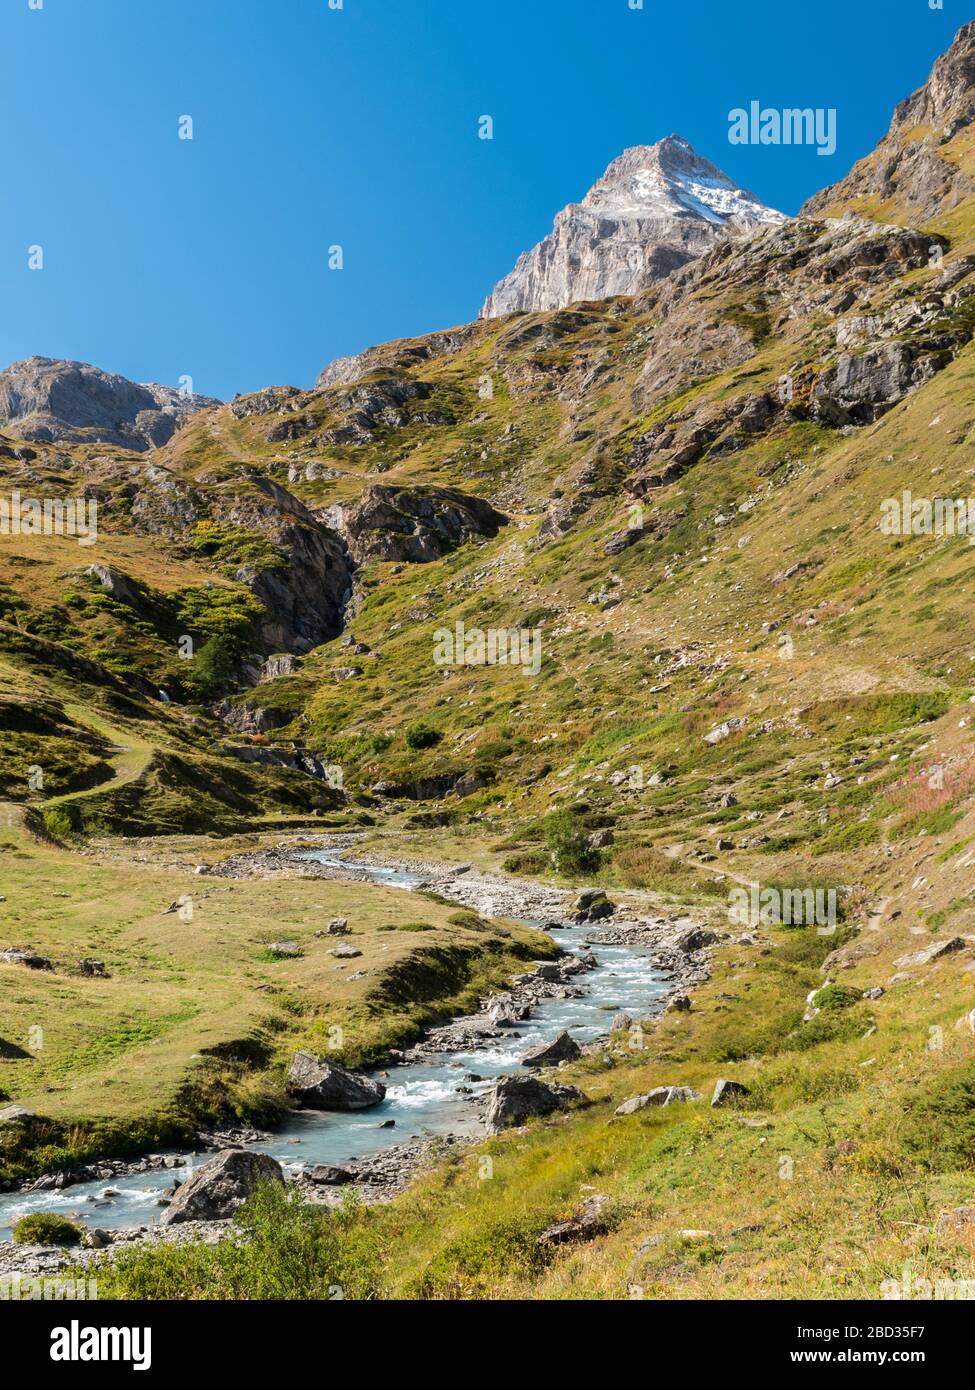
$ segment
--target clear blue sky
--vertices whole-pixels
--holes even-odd
[[[0,109],[4,134],[0,232],[0,365],[34,354],[82,359],[138,379],[172,383],[190,373],[196,390],[225,397],[275,382],[308,386],[327,360],[377,342],[468,321],[519,253],[546,233],[558,208],[582,195],[620,150],[677,132],[765,201],[791,214],[810,193],[839,177],[884,134],[894,103],[917,87],[971,11],[950,0],[938,12],[925,0],[818,0],[808,3],[647,0],[641,12],[624,0],[346,0],[339,11],[323,0],[45,0],[38,11],[25,0],[0,0]],[[728,111],[756,99],[769,106],[836,107],[839,148],[829,159],[803,147],[741,147],[728,144]],[[44,246],[45,270],[27,270],[27,247]],[[328,246],[344,246],[345,270],[327,270]],[[494,117],[494,141],[477,139],[478,117]],[[178,118],[193,117],[193,142],[177,139]]]

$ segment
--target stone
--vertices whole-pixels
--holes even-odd
[[[558,1062],[576,1060],[581,1054],[581,1049],[567,1031],[563,1031],[553,1042],[542,1044],[531,1050],[521,1058],[521,1065],[530,1068],[539,1068],[558,1064]]]
[[[702,1094],[688,1087],[672,1086],[661,1086],[655,1088],[650,1092],[631,1097],[616,1108],[615,1114],[624,1116],[636,1113],[645,1108],[656,1106],[662,1107],[677,1103],[688,1103],[702,1099]]]
[[[946,955],[965,948],[968,943],[961,937],[957,936],[952,938],[935,942],[919,951],[909,953],[900,957],[893,962],[898,969],[927,965]]]
[[[951,1209],[940,1214],[937,1225],[938,1235],[954,1231],[960,1231],[975,1227],[975,1206],[968,1206]]]
[[[727,1079],[720,1079],[716,1082],[711,1101],[711,1107],[718,1107],[734,1103],[739,1099],[746,1097],[750,1094],[749,1088],[742,1083]]]
[[[318,1185],[331,1186],[344,1185],[354,1181],[354,1174],[347,1169],[336,1165],[317,1165],[305,1171],[305,1176],[309,1181]]]
[[[88,977],[103,978],[107,978],[107,973],[104,963],[92,958],[83,958],[79,963],[79,968],[82,975]]]
[[[610,1026],[611,1033],[628,1030],[633,1026],[633,1019],[625,1010],[615,1013]]]
[[[360,949],[350,946],[339,946],[331,950],[330,953],[333,957],[345,959],[350,959],[362,956],[362,953]]]
[[[335,1062],[319,1059],[307,1051],[295,1053],[288,1074],[287,1083],[289,1092],[308,1108],[329,1110],[352,1111],[368,1108],[381,1102],[386,1094],[386,1087],[375,1079],[352,1071]]]
[[[703,736],[705,742],[712,745],[722,741],[741,729],[746,721],[741,718],[733,718],[716,726]]]
[[[490,1094],[487,1121],[489,1128],[495,1132],[522,1124],[530,1118],[544,1116],[569,1109],[572,1105],[586,1100],[584,1096],[577,1088],[549,1083],[544,1083],[533,1077],[505,1076],[498,1081]]]
[[[268,949],[275,955],[291,958],[296,958],[301,957],[303,953],[300,945],[296,942],[288,940],[271,942]]]
[[[15,1104],[0,1108],[0,1126],[9,1125],[28,1126],[39,1118],[36,1114],[22,1106]]]
[[[234,1215],[238,1208],[264,1183],[276,1182],[283,1184],[283,1174],[280,1164],[270,1156],[239,1148],[231,1148],[222,1151],[199,1168],[178,1188],[160,1219],[160,1224],[166,1226],[186,1221],[226,1219]]]
[[[38,954],[30,947],[12,947],[0,952],[0,962],[21,965],[27,968],[37,970],[53,971],[54,967],[51,960]]]
[[[332,935],[345,935],[350,934],[350,930],[347,918],[339,918],[329,921],[327,928],[327,934]]]
[[[544,1248],[561,1245],[572,1242],[592,1239],[608,1230],[606,1211],[610,1198],[608,1194],[595,1194],[586,1199],[579,1211],[571,1218],[555,1223],[542,1232],[537,1239],[537,1245]]]
[[[678,994],[669,1000],[665,1009],[665,1013],[690,1011],[691,1007],[691,1001],[688,995],[682,994]]]

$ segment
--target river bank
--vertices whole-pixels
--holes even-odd
[[[273,850],[238,856],[203,871],[219,877],[263,877],[296,874],[379,882],[408,891],[432,891],[475,912],[533,923],[552,932],[565,954],[514,977],[509,988],[483,999],[477,1012],[430,1027],[415,1045],[391,1056],[382,1071],[389,1091],[380,1118],[375,1111],[353,1114],[295,1111],[276,1132],[242,1131],[201,1134],[197,1151],[150,1155],[133,1162],[108,1159],[76,1174],[45,1175],[0,1202],[0,1223],[31,1210],[60,1211],[97,1223],[102,1248],[160,1238],[151,1213],[166,1205],[173,1183],[184,1181],[202,1157],[234,1142],[273,1155],[309,1201],[333,1204],[349,1187],[367,1201],[385,1200],[453,1144],[472,1144],[484,1137],[487,1104],[497,1078],[520,1070],[520,1057],[531,1048],[569,1030],[584,1055],[601,1048],[612,1023],[651,1016],[707,978],[707,946],[714,938],[695,917],[640,914],[624,903],[596,922],[579,921],[578,893],[457,865],[373,854],[367,863],[351,857],[360,837],[344,836],[325,840],[319,850]],[[0,1271],[28,1267],[38,1258],[31,1247],[5,1247]],[[324,1165],[339,1165],[350,1173],[346,1188],[319,1184],[307,1176]],[[136,1178],[137,1187],[125,1189],[126,1178]]]

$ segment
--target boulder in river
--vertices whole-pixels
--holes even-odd
[[[521,1124],[532,1117],[543,1116],[567,1109],[573,1104],[587,1099],[582,1092],[573,1087],[541,1082],[534,1077],[506,1076],[497,1082],[491,1094],[487,1118],[488,1125],[495,1132]]]
[[[532,1049],[521,1058],[521,1065],[530,1068],[539,1068],[558,1064],[563,1061],[576,1060],[581,1054],[581,1048],[566,1030],[550,1043],[544,1043]]]
[[[577,923],[594,922],[610,916],[615,912],[615,905],[608,899],[604,890],[596,888],[582,890],[576,899],[574,916]]]
[[[226,1219],[234,1215],[237,1210],[263,1183],[273,1182],[284,1183],[281,1165],[270,1156],[239,1148],[230,1148],[222,1151],[195,1171],[191,1177],[179,1187],[160,1219],[162,1226],[187,1221]]]
[[[293,1058],[288,1075],[288,1090],[309,1108],[348,1111],[361,1110],[380,1103],[385,1098],[386,1088],[382,1083],[370,1077],[352,1071],[337,1063],[321,1059],[308,1052],[297,1052]]]

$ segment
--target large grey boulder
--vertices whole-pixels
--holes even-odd
[[[316,1109],[352,1111],[368,1108],[381,1102],[386,1094],[386,1086],[372,1078],[352,1071],[337,1063],[317,1058],[311,1053],[302,1051],[295,1054],[287,1078],[288,1090],[305,1106]]]
[[[161,1218],[162,1226],[188,1221],[225,1219],[231,1217],[261,1184],[272,1182],[284,1183],[281,1165],[270,1156],[239,1148],[230,1148],[222,1151],[198,1169],[179,1188]]]
[[[616,1108],[616,1115],[630,1115],[648,1107],[657,1106],[661,1107],[677,1103],[687,1103],[703,1099],[700,1093],[688,1087],[662,1086],[654,1088],[651,1092],[631,1097]]]
[[[530,1118],[544,1116],[570,1108],[572,1104],[585,1100],[584,1096],[577,1088],[542,1082],[533,1077],[508,1076],[500,1078],[491,1094],[487,1118],[488,1126],[495,1132],[522,1124]]]
[[[566,1030],[550,1043],[544,1043],[532,1049],[521,1058],[521,1065],[530,1068],[538,1068],[555,1065],[563,1061],[575,1060],[581,1056],[581,1048]]]
[[[738,1100],[747,1097],[750,1093],[749,1088],[742,1083],[727,1079],[719,1079],[716,1083],[712,1096],[711,1107],[719,1107],[734,1103]]]
[[[936,941],[916,952],[909,953],[900,957],[894,961],[894,966],[900,969],[917,966],[922,966],[932,963],[943,956],[962,949],[968,944],[962,937],[956,937]]]

